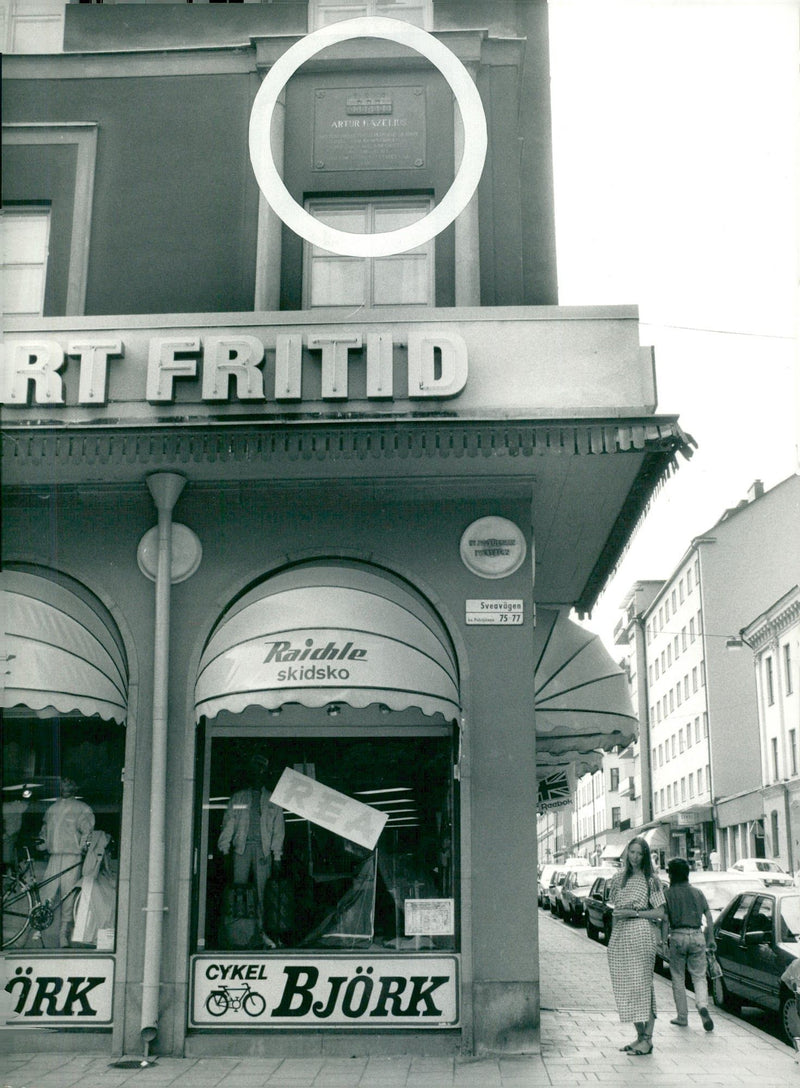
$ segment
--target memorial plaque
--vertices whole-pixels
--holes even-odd
[[[401,87],[316,89],[314,100],[313,168],[320,171],[418,169],[425,165],[426,134],[425,121],[425,95],[423,87]]]

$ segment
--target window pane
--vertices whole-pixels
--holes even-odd
[[[44,290],[44,268],[35,266],[15,266],[2,269],[2,307],[4,314],[42,314]]]
[[[331,3],[331,4],[320,3],[317,7],[316,15],[312,17],[312,27],[316,29],[342,20],[365,16],[367,12],[367,5],[358,3],[348,4]]]
[[[10,264],[25,262],[42,262],[46,252],[49,216],[45,214],[31,214],[20,212],[6,211],[2,218],[3,254],[4,262]]]
[[[429,202],[426,201],[424,205],[407,207],[387,207],[375,206],[373,219],[374,233],[381,233],[400,229],[419,221],[427,214],[430,208]],[[427,251],[429,243],[426,243],[407,252],[409,253],[423,253]]]
[[[310,306],[362,305],[365,301],[364,262],[358,259],[342,258],[317,258],[312,263],[310,301]]]
[[[415,0],[378,0],[375,7],[375,12],[377,16],[400,19],[420,27],[425,27],[425,16],[424,5]]]
[[[428,264],[425,254],[378,259],[374,260],[373,277],[373,305],[383,305],[413,304],[424,305],[428,303]]]
[[[364,234],[369,233],[366,206],[344,206],[334,207],[313,203],[308,206],[309,213],[320,222],[337,230],[358,234]],[[330,252],[313,245],[312,250],[313,258]]]
[[[61,53],[63,44],[63,15],[48,16],[13,16],[11,34],[12,34],[11,51],[20,54],[38,54]]]

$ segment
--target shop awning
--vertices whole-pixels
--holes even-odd
[[[663,825],[658,826],[642,831],[640,835],[652,850],[668,850],[670,845],[669,829]]]
[[[289,702],[315,708],[341,702],[357,708],[379,703],[393,710],[420,709],[425,715],[442,714],[452,719],[460,709],[457,663],[444,628],[429,605],[398,580],[368,571],[356,564],[316,563],[297,567],[267,580],[241,598],[220,620],[202,654],[195,691],[196,716],[214,717],[223,710],[237,715],[251,705],[273,710]]]
[[[534,638],[535,682],[535,723],[538,765],[549,775],[550,768],[590,759],[600,750],[627,745],[636,732],[637,720],[632,708],[627,677],[614,661],[599,636],[568,619],[564,611],[541,608],[537,610]]]
[[[606,861],[615,861],[620,859],[624,853],[627,847],[627,842],[621,843],[609,843],[604,846],[601,853],[601,860]]]
[[[60,582],[20,570],[5,570],[0,575],[3,618],[3,646],[0,655],[4,660],[0,699],[3,708],[27,708],[41,716],[76,713],[124,723],[127,711],[127,669],[123,652],[102,613],[102,606],[94,607],[89,592],[80,595]]]

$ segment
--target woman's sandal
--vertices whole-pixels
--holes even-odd
[[[640,1056],[650,1055],[653,1051],[652,1039],[646,1037],[637,1041],[628,1051],[631,1055]]]
[[[643,1036],[639,1036],[636,1040],[620,1048],[620,1051],[624,1053],[630,1053],[634,1051],[639,1045],[641,1042],[646,1041]]]

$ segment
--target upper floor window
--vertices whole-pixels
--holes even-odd
[[[5,53],[30,54],[62,53],[65,0],[0,0],[0,43]]]
[[[305,245],[304,308],[347,306],[378,307],[400,305],[431,306],[434,302],[434,244],[432,240],[408,252],[384,257],[366,258],[337,255],[310,244]],[[430,200],[426,198],[381,197],[369,199],[315,199],[307,202],[307,210],[321,222],[337,229],[353,233],[379,233],[404,227],[424,217],[430,209]]]
[[[765,657],[765,668],[766,696],[768,705],[774,704],[775,699],[774,692],[773,660],[771,656]]]
[[[309,29],[315,30],[335,22],[366,16],[376,16],[406,21],[424,29],[433,29],[433,0],[361,0],[309,0]]]
[[[50,212],[40,206],[28,208],[6,207],[0,219],[2,230],[2,288],[3,310],[5,314],[41,316],[43,312],[50,224]]]
[[[610,770],[610,790],[613,792],[618,791],[619,787],[619,768],[612,768]]]
[[[793,691],[792,664],[791,648],[791,644],[787,642],[783,646],[784,671],[785,675],[784,679],[786,695],[791,695]]]

